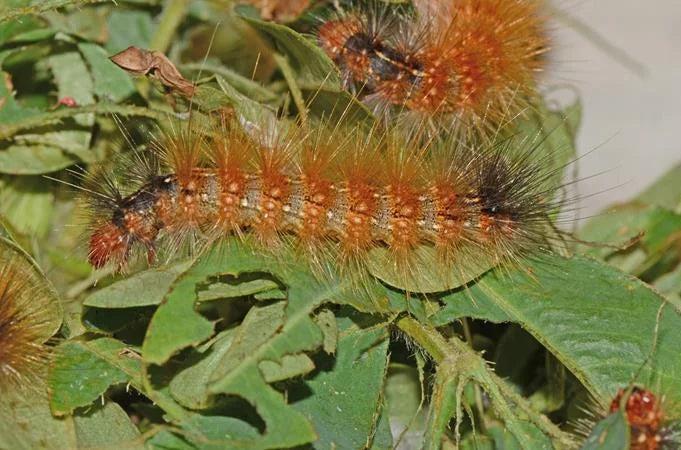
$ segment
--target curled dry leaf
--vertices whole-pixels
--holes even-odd
[[[194,95],[195,91],[195,86],[189,81],[184,78],[172,62],[161,52],[142,49],[134,46],[131,46],[126,49],[110,57],[111,61],[123,69],[136,75],[145,75],[159,80],[167,89],[174,90],[186,97],[190,97]]]

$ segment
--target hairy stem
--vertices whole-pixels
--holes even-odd
[[[494,409],[498,415],[504,419],[509,430],[515,435],[522,440],[526,433],[520,426],[520,422],[512,406],[519,408],[529,421],[547,435],[553,439],[555,443],[564,448],[571,447],[573,443],[569,435],[562,431],[545,416],[532,409],[528,401],[518,393],[502,379],[489,369],[486,361],[467,344],[455,337],[449,340],[445,339],[435,328],[421,323],[412,317],[406,316],[399,319],[395,324],[408,335],[438,363],[438,377],[443,372],[445,377],[453,379],[459,378],[458,384],[470,379],[481,386],[489,396]],[[445,380],[439,380],[446,389]],[[455,402],[461,402],[458,397]],[[451,391],[451,388],[444,391]]]
[[[177,29],[185,15],[188,4],[188,0],[170,0],[165,6],[156,32],[153,37],[150,44],[150,50],[154,50],[165,53],[168,49],[176,33]]]
[[[30,6],[15,8],[4,11],[0,13],[0,23],[18,18],[19,17],[27,15],[36,15],[55,9],[68,6],[75,5],[81,6],[86,4],[97,3],[107,3],[113,0],[45,0]]]
[[[0,125],[0,140],[5,140],[10,138],[21,131],[58,122],[67,118],[86,113],[111,114],[117,114],[123,116],[141,116],[161,120],[166,119],[169,114],[163,112],[142,107],[107,104],[100,103],[81,107],[61,109],[57,111],[41,113],[31,116],[16,123]]]

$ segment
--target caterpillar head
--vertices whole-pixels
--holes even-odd
[[[89,241],[89,250],[88,259],[93,267],[100,268],[111,262],[116,264],[116,270],[121,271],[127,263],[135,245],[140,243],[147,251],[147,258],[149,263],[153,262],[155,254],[156,241],[159,230],[154,212],[149,204],[151,201],[146,191],[142,191],[123,200],[124,206],[116,207],[109,219],[98,223],[94,228]]]
[[[90,238],[89,245],[88,259],[90,263],[94,268],[98,269],[103,267],[111,261],[115,261],[120,269],[128,260],[132,244],[132,237],[128,231],[114,223],[114,221],[104,222],[95,228]]]

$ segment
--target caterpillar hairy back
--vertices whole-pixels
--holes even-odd
[[[9,393],[20,393],[25,390],[35,388],[46,375],[46,366],[51,349],[46,343],[57,330],[61,322],[61,309],[57,301],[43,285],[44,281],[39,280],[34,268],[26,261],[5,241],[0,238],[0,398],[10,398]]]
[[[340,272],[366,271],[367,259],[374,249],[387,250],[391,263],[406,277],[418,273],[421,265],[419,248],[433,249],[438,270],[445,274],[465,271],[465,266],[480,258],[495,264],[512,262],[549,249],[553,230],[549,215],[565,202],[556,199],[555,169],[546,169],[530,148],[519,154],[509,151],[515,142],[509,139],[490,148],[470,148],[450,138],[432,139],[424,143],[422,137],[406,137],[398,130],[345,129],[322,124],[311,127],[295,126],[285,133],[260,125],[247,134],[236,120],[214,133],[169,133],[157,141],[146,158],[137,152],[124,166],[129,182],[121,189],[121,181],[108,172],[89,177],[86,192],[91,190],[92,233],[89,239],[89,262],[96,268],[112,263],[121,270],[140,248],[152,262],[162,242],[170,242],[173,248],[189,239],[210,242],[232,235],[253,236],[261,249],[276,252],[278,248],[294,247],[300,256],[308,259],[317,273],[323,267],[334,267]]]
[[[376,111],[389,114],[395,110],[432,118],[439,116],[449,127],[458,125],[459,129],[474,129],[484,133],[494,129],[505,119],[515,116],[530,106],[537,89],[537,74],[545,69],[550,44],[544,0],[464,0],[437,2],[425,1],[415,2],[415,13],[384,6],[355,8],[321,24],[317,33],[320,45],[339,68],[345,85],[355,91],[363,90],[369,94],[364,98]]]

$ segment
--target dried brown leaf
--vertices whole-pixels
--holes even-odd
[[[189,81],[184,78],[172,62],[161,52],[142,49],[132,46],[110,57],[111,61],[123,69],[135,75],[144,75],[160,81],[164,86],[170,90],[174,90],[186,97],[190,97],[194,95],[195,91],[195,86]]]

